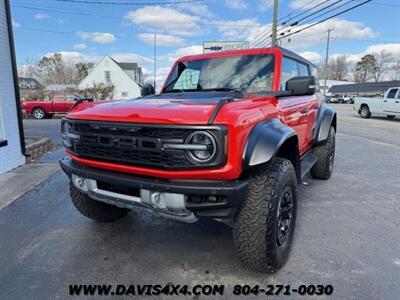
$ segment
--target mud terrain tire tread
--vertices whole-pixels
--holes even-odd
[[[273,158],[270,162],[256,169],[248,175],[249,185],[244,202],[234,220],[233,237],[235,247],[242,262],[254,269],[261,272],[272,273],[276,272],[286,261],[289,255],[291,242],[296,218],[296,177],[294,168],[289,160],[278,158]],[[276,231],[277,211],[281,190],[287,184],[291,185],[294,196],[294,205],[293,228],[287,242],[287,246],[284,251],[277,255]]]
[[[88,196],[80,191],[70,182],[70,194],[72,202],[81,214],[89,218],[98,222],[104,223],[113,221],[121,218],[125,216],[129,211],[128,209],[121,208],[98,201],[92,199]]]

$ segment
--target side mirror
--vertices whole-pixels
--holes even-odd
[[[153,95],[155,94],[155,91],[153,85],[150,84],[146,84],[142,89],[142,95],[143,97]]]
[[[297,96],[308,95],[312,95],[315,93],[317,85],[316,84],[316,80],[314,76],[305,76],[303,77],[295,77],[291,79],[286,82],[286,91],[290,93],[290,95]]]

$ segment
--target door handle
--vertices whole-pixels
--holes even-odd
[[[399,103],[399,101],[395,101],[395,103]]]
[[[387,100],[382,101],[385,102],[387,102]]]
[[[307,108],[305,110],[304,108],[301,112],[302,114],[306,114],[311,110]]]

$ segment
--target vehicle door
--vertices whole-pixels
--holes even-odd
[[[315,115],[315,109],[317,99],[313,96],[307,95],[309,96],[292,96],[279,98],[279,105],[282,113],[281,115],[281,119],[283,123],[292,128],[297,132],[300,151],[301,155],[307,150],[309,142],[312,137],[312,131],[310,121]],[[307,65],[287,57],[284,57],[282,63],[281,86],[281,90],[285,90],[286,82],[290,79],[299,76],[309,76],[309,71]]]
[[[68,112],[75,103],[76,99],[76,96],[72,94],[68,94],[70,95],[66,95],[65,105],[64,106],[64,111],[62,112]]]
[[[54,95],[52,99],[53,107],[55,113],[59,113],[63,112],[65,105],[65,95],[63,94],[56,94],[58,95]]]
[[[391,88],[387,93],[386,97],[383,101],[383,110],[385,114],[395,113],[395,114],[400,112],[400,108],[399,97],[400,93],[398,88]]]

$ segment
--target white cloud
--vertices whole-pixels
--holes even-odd
[[[200,54],[204,53],[203,52],[203,46],[201,45],[194,45],[186,47],[180,48],[179,48],[175,51],[170,53],[167,55],[169,63],[170,62],[171,63],[175,62],[178,58],[185,56]]]
[[[257,40],[257,38],[270,29],[270,24],[262,24],[255,20],[257,19],[239,19],[241,20],[229,21],[218,21],[219,26],[218,29],[223,36],[227,39],[236,40],[243,40],[252,41]]]
[[[225,2],[226,6],[233,10],[243,10],[248,8],[248,4],[243,0],[225,0]]]
[[[129,23],[145,26],[145,27],[159,30],[168,34],[183,36],[190,36],[198,34],[200,32],[197,23],[199,19],[198,17],[186,14],[174,9],[158,6],[147,6],[128,12],[124,19]]]
[[[79,43],[77,44],[75,44],[74,47],[73,45],[74,49],[82,50],[87,48],[87,45],[84,43]]]
[[[37,14],[35,14],[34,17],[34,19],[39,20],[49,19],[51,17],[47,14],[41,13]]]
[[[322,43],[326,43],[327,29],[334,28],[331,34],[332,38],[357,39],[371,38],[376,36],[376,33],[371,28],[366,26],[359,22],[350,21],[341,19],[332,19],[314,26],[299,33],[294,34],[291,36],[282,40],[282,46],[295,50],[301,50]],[[304,24],[296,27],[298,29],[291,29],[292,33],[311,24]],[[281,32],[287,33],[287,29],[280,31]]]
[[[190,13],[194,15],[204,17],[210,19],[214,17],[214,14],[209,10],[207,5],[203,4],[195,3],[181,3],[183,4],[178,4],[177,9],[181,11],[185,11]]]
[[[84,40],[88,40],[93,42],[105,44],[103,43],[111,43],[115,41],[116,40],[115,36],[111,33],[93,32],[79,32],[75,33],[82,39]]]
[[[272,0],[262,0],[258,8],[259,10],[264,11],[265,11],[270,8],[274,5],[274,1]]]
[[[21,27],[20,23],[15,21],[16,20],[12,20],[12,26],[15,28],[20,28]]]
[[[181,38],[177,36],[169,35],[157,34],[157,45],[159,46],[176,47],[180,47],[184,45],[185,43],[184,39]],[[142,33],[138,35],[138,39],[143,42],[148,43],[146,44],[153,45],[154,43],[154,34],[150,33]]]
[[[321,56],[319,53],[312,51],[306,51],[299,54],[301,55],[301,56],[310,61],[313,63],[318,63],[320,62],[322,57]]]

